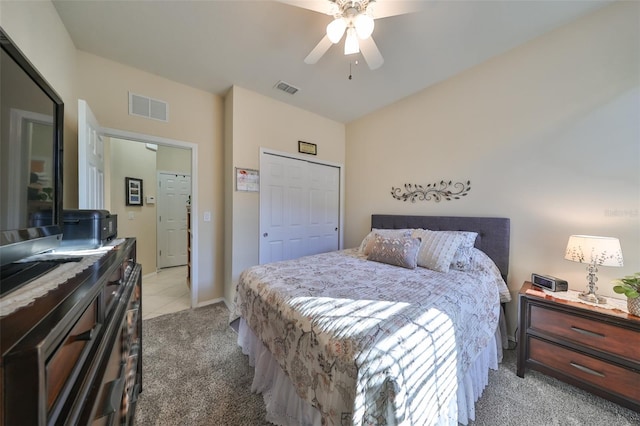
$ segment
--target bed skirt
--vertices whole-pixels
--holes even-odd
[[[249,363],[255,370],[251,391],[262,394],[264,399],[267,413],[266,420],[277,425],[286,426],[312,426],[321,425],[321,416],[317,410],[298,396],[293,385],[267,349],[247,325],[244,319],[240,318],[238,334],[238,345],[242,348],[242,352],[249,357]],[[448,419],[442,419],[438,424],[445,425],[462,423],[464,426],[475,419],[475,403],[481,395],[488,382],[488,375],[489,369],[497,369],[502,357],[503,337],[505,329],[504,316],[501,311],[500,324],[496,331],[493,342],[488,345],[479,355],[466,374],[459,382],[457,393],[457,407],[454,400],[448,410],[449,414]]]

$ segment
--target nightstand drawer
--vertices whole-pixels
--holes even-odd
[[[608,353],[623,357],[634,362],[640,362],[640,333],[632,330],[562,312],[557,310],[549,309],[540,306],[532,305],[530,309],[530,328],[565,339]]]
[[[530,359],[559,371],[565,374],[608,391],[636,401],[640,401],[640,373],[617,366],[589,356],[577,353],[565,348],[530,336],[528,340],[529,346],[529,355]]]

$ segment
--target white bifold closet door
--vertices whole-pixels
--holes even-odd
[[[260,264],[290,259],[339,249],[340,167],[291,158],[263,152],[261,156],[260,187],[260,245],[259,260]]]

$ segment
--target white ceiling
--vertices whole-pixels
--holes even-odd
[[[222,95],[234,84],[335,120],[346,123],[425,88],[602,7],[611,1],[549,0],[510,0],[492,1],[484,0],[412,1],[422,6],[422,11],[377,20],[373,36],[385,60],[381,68],[371,71],[359,55],[344,56],[342,43],[334,46],[313,66],[302,61],[323,36],[332,17],[275,1],[216,0],[202,1],[104,1],[52,0],[77,48],[203,90]],[[300,89],[294,96],[273,88],[280,79]]]

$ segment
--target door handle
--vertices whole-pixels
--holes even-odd
[[[266,233],[263,233],[263,237],[266,237],[264,238],[268,237],[268,233],[264,232]]]

